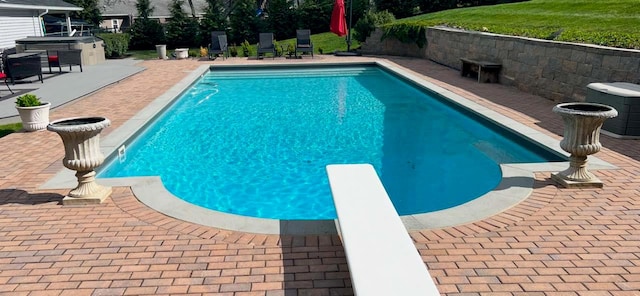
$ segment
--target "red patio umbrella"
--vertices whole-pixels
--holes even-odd
[[[330,27],[330,31],[338,35],[339,36],[343,36],[347,35],[347,28],[345,15],[345,11],[344,0],[335,0],[331,18]]]

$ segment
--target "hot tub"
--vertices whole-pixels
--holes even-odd
[[[92,65],[101,63],[105,61],[104,44],[103,40],[94,36],[79,36],[77,37],[29,37],[22,39],[16,40],[16,49],[18,53],[25,52],[38,52],[36,51],[46,52],[46,50],[56,50],[79,49],[81,50],[82,65]],[[45,52],[43,56],[47,56]]]

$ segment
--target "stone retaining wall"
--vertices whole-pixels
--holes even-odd
[[[378,54],[421,57],[459,70],[461,66],[460,58],[464,57],[484,59],[500,62],[503,66],[500,76],[500,83],[514,86],[523,91],[541,96],[557,102],[570,101],[585,101],[586,85],[593,82],[622,82],[640,83],[640,51],[581,44],[551,41],[478,32],[473,32],[441,27],[433,27],[426,30],[427,46],[420,48],[414,44],[406,44],[394,39],[381,40],[382,32],[378,29],[367,39],[361,51],[366,54]]]

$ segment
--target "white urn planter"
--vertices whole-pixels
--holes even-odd
[[[23,127],[25,131],[33,131],[44,130],[47,126],[49,122],[49,112],[51,104],[50,102],[42,102],[41,106],[26,107],[22,107],[16,106],[16,110],[17,109],[22,122]]]
[[[111,124],[107,118],[101,117],[79,117],[63,119],[51,122],[47,127],[48,130],[55,132],[61,137],[65,151],[65,156],[63,160],[63,164],[66,168],[77,171],[76,176],[78,180],[78,186],[70,191],[69,193],[63,200],[63,205],[81,205],[102,203],[112,192],[111,188],[99,185],[95,180],[96,172],[93,170],[104,162],[104,156],[100,149],[100,132]]]
[[[564,103],[556,105],[553,109],[553,113],[558,113],[562,117],[564,125],[564,137],[560,143],[560,147],[570,154],[570,164],[568,169],[551,175],[552,179],[564,187],[573,188],[593,187],[600,188],[604,185],[598,178],[587,170],[587,157],[600,151],[602,146],[599,141],[600,131],[603,124],[606,119],[616,117],[618,114],[617,110],[610,106],[593,103],[575,102],[577,103]]]

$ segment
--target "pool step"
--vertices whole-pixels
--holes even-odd
[[[283,78],[306,77],[331,77],[365,75],[374,75],[379,73],[378,69],[367,67],[342,68],[312,69],[308,70],[302,69],[279,69],[257,70],[214,70],[205,75],[202,80],[204,82],[211,81],[209,80],[234,79],[240,78],[247,79]]]

